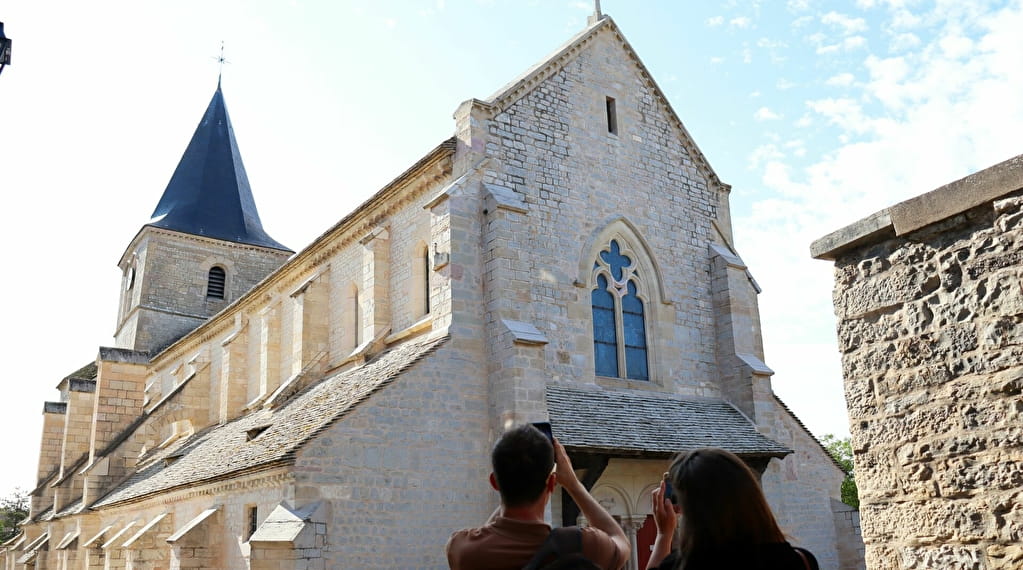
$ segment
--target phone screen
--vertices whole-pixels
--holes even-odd
[[[553,435],[550,422],[534,422],[530,425],[532,425],[540,431],[553,443]]]

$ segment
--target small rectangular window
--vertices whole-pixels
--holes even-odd
[[[616,103],[615,99],[611,97],[606,97],[606,108],[607,128],[609,133],[617,135],[618,131],[616,112]]]
[[[254,505],[248,507],[248,511],[247,515],[248,519],[248,524],[246,540],[250,539],[252,535],[256,532],[258,525],[258,507]]]

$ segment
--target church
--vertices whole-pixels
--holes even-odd
[[[768,499],[793,543],[812,550],[825,570],[863,567],[855,512],[838,501],[842,472],[794,414],[773,393],[761,337],[756,282],[733,245],[729,193],[613,19],[597,12],[580,33],[488,99],[467,99],[454,113],[454,133],[297,253],[273,239],[261,223],[219,84],[150,220],[129,240],[118,264],[123,273],[114,342],[58,382],[59,400],[43,404],[44,424],[29,517],[0,553],[4,569],[229,569],[445,568],[444,544],[451,531],[483,523],[499,501],[488,483],[490,447],[503,430],[522,422],[549,421],[588,488],[622,525],[634,546],[628,568],[644,568],[655,535],[649,497],[674,453],[711,445],[735,452],[759,473]],[[585,524],[569,497],[558,494],[549,509],[552,525]]]

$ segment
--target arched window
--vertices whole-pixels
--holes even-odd
[[[595,369],[597,375],[642,380],[649,380],[645,319],[645,300],[641,297],[642,280],[635,262],[622,252],[618,240],[612,239],[604,250],[600,251],[593,265],[594,287],[591,293],[593,324]]]
[[[208,279],[206,297],[213,299],[225,299],[226,272],[221,266],[215,266],[210,268],[208,275]]]

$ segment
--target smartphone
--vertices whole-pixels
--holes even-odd
[[[664,496],[670,500],[671,504],[676,505],[677,503],[677,499],[674,494],[673,489],[670,478],[670,474],[668,472],[664,472],[663,478],[665,485],[665,494]]]
[[[553,445],[553,435],[550,422],[533,422],[530,424],[543,433]]]

